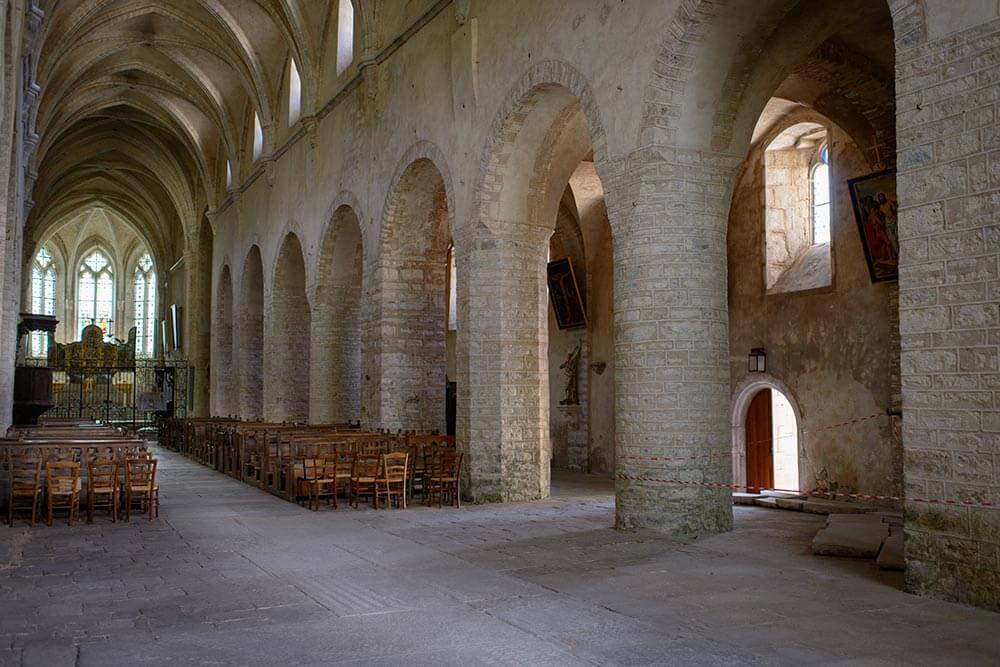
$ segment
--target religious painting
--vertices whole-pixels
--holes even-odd
[[[894,168],[848,181],[853,206],[872,282],[877,282],[898,279],[899,244],[897,226],[897,215],[898,207],[896,191],[896,173]]]
[[[586,327],[587,323],[585,310],[571,262],[567,259],[560,259],[548,263],[547,270],[547,279],[550,298],[556,317],[559,330]]]

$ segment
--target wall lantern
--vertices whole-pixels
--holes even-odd
[[[764,348],[752,348],[748,358],[748,372],[765,372],[766,353]]]

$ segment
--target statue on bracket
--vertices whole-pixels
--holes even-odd
[[[578,342],[577,346],[572,351],[568,353],[566,360],[559,368],[566,374],[565,397],[560,403],[560,405],[579,405],[578,384],[578,374],[582,343]]]

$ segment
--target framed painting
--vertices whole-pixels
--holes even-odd
[[[847,181],[854,211],[872,282],[898,279],[899,245],[897,226],[897,215],[898,207],[896,189],[896,173],[894,168]]]
[[[574,329],[588,326],[585,309],[579,290],[571,262],[567,259],[560,259],[547,263],[547,279],[550,299],[555,313],[559,329]]]

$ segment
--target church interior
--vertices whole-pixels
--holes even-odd
[[[3,0],[0,12],[0,281],[0,514],[0,665],[183,664],[996,664],[1000,657],[1000,195],[1000,4],[984,0]]]

